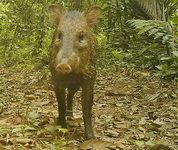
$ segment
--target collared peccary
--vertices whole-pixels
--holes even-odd
[[[58,124],[62,126],[62,127],[66,127],[66,115],[72,116],[72,102],[74,94],[78,91],[81,86],[82,90],[82,96],[81,94],[83,115],[85,130],[85,135],[86,139],[90,139],[94,138],[91,119],[91,112],[93,101],[93,87],[95,79],[96,73],[97,62],[98,48],[96,39],[91,29],[93,25],[97,24],[101,13],[101,8],[97,6],[91,7],[88,11],[84,12],[80,12],[76,11],[68,12],[63,11],[62,9],[55,5],[51,5],[48,10],[52,23],[56,25],[56,29],[50,49],[50,68],[52,75],[52,79],[54,86],[54,90],[57,98],[58,104],[58,109],[59,115],[58,120]],[[67,97],[66,93],[67,91]]]

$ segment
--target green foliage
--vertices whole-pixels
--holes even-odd
[[[1,26],[0,26],[3,30],[3,33],[2,31],[0,32],[1,36],[1,40],[0,42],[2,46],[1,49],[2,49],[0,55],[2,56],[3,60],[2,60],[7,66],[11,66],[15,64],[24,63],[29,63],[43,59],[45,60],[48,54],[48,49],[51,39],[45,37],[53,31],[49,28],[49,26],[47,20],[46,13],[46,9],[48,5],[47,1],[40,1],[34,5],[35,1],[35,0],[30,2],[26,0],[24,1],[17,0],[7,3],[2,3],[0,4],[3,9],[1,12],[2,14],[1,18],[2,22]]]
[[[157,146],[159,144],[155,141],[150,141],[150,140],[145,142],[145,141],[138,140],[132,139],[128,139],[128,141],[134,144],[136,148],[136,150],[139,150],[149,148],[149,149],[154,146]]]
[[[138,30],[138,34],[141,35],[148,35],[146,36],[151,37],[154,39],[151,44],[147,47],[142,48],[139,53],[140,56],[145,53],[151,50],[154,51],[156,57],[153,59],[158,61],[157,62],[151,65],[155,65],[152,67],[156,67],[160,71],[158,75],[165,77],[176,77],[178,74],[177,69],[178,71],[178,59],[177,55],[178,51],[177,52],[176,47],[178,47],[178,42],[177,44],[178,39],[171,28],[171,27],[168,22],[161,21],[157,20],[129,20],[128,22],[130,25]]]
[[[39,114],[35,112],[29,112],[29,120],[32,122],[36,122],[34,121],[38,118]]]
[[[108,18],[107,23],[111,22],[106,28],[108,38],[108,48],[114,56],[118,61],[118,67],[122,67],[124,63],[129,68],[146,69],[157,70],[159,71],[155,74],[166,79],[173,79],[178,77],[178,72],[177,57],[178,37],[177,39],[176,25],[174,25],[176,19],[178,14],[175,11],[178,4],[176,1],[172,1],[168,2],[164,1],[151,1],[153,2],[136,0],[123,1],[125,0],[118,1],[116,0],[115,3],[108,4],[107,9],[112,8],[112,10],[108,10],[110,13],[110,21]],[[159,66],[166,65],[168,66],[166,70],[159,70]],[[155,13],[155,8],[162,8],[160,12]],[[158,6],[151,7],[151,5],[156,5]],[[114,59],[110,57],[111,62]],[[131,9],[128,10],[129,6]],[[120,60],[122,56],[122,61]],[[172,22],[170,21],[172,18]],[[164,21],[160,20],[163,19]]]
[[[178,40],[176,35],[175,34],[170,32],[169,30],[171,27],[168,23],[168,22],[161,21],[157,20],[129,20],[128,22],[131,26],[137,28],[135,29],[139,30],[138,34],[147,34],[149,36],[153,36],[155,40],[156,39],[160,39],[162,43],[160,44],[167,44],[174,52],[176,49],[177,44],[176,41]],[[170,55],[170,50],[169,53]]]
[[[52,133],[52,132],[56,132],[57,131],[63,134],[62,135],[59,139],[58,139],[53,142],[55,143],[50,144],[52,143],[45,142],[45,144],[49,147],[51,148],[49,149],[59,150],[63,150],[67,149],[66,150],[70,148],[65,147],[66,143],[67,143],[64,135],[68,132],[68,130],[60,127],[61,126],[55,126],[49,125],[45,127],[45,130]]]
[[[13,128],[12,133],[20,133],[24,136],[31,135],[33,134],[32,131],[36,131],[37,130],[33,127],[26,125],[17,125]]]
[[[27,125],[17,125],[15,126],[14,126],[12,130],[8,129],[4,129],[0,128],[1,133],[5,133],[6,134],[11,131],[13,132],[11,133],[17,134],[21,134],[24,136],[22,137],[32,136],[34,134],[47,134],[45,133],[49,132],[55,135],[56,135],[57,131],[63,134],[62,135],[61,137],[57,139],[52,143],[45,141],[41,141],[44,147],[47,147],[51,149],[58,150],[62,150],[66,149],[66,150],[70,148],[65,147],[66,143],[67,143],[64,135],[65,135],[66,132],[68,132],[68,130],[60,127],[61,126],[57,126],[47,125],[44,130],[38,130],[35,128],[31,126]],[[33,117],[35,114],[33,113],[28,114]],[[40,144],[39,147],[41,147]]]
[[[129,141],[133,143],[135,145],[136,149],[137,150],[141,149],[144,145],[146,143],[143,141],[136,140],[132,139],[129,139]]]
[[[100,58],[99,69],[111,68],[111,70],[117,70],[121,67],[145,69],[156,69],[160,71],[155,74],[161,77],[170,76],[171,79],[176,77],[178,68],[177,61],[178,53],[177,49],[178,45],[176,22],[177,24],[177,13],[176,11],[178,3],[174,0],[154,1],[151,3],[147,2],[150,0],[143,1],[137,0],[115,0],[111,1],[105,0],[90,0],[86,1],[78,0],[64,0],[60,1],[58,0],[54,1],[48,0],[15,0],[6,2],[5,0],[0,3],[0,17],[1,21],[0,28],[1,28],[0,33],[1,38],[0,41],[0,61],[7,66],[20,65],[24,67],[27,66],[34,66],[40,68],[45,68],[48,63],[48,49],[52,39],[54,28],[49,24],[47,12],[47,9],[50,4],[55,3],[68,10],[75,10],[73,9],[81,10],[89,8],[92,5],[98,5],[103,8],[102,17],[100,23],[95,31],[99,42],[100,50],[99,60]],[[162,11],[155,13],[154,8],[161,8]]]

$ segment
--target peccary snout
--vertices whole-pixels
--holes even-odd
[[[72,70],[72,69],[69,65],[65,63],[60,63],[62,64],[58,64],[56,67],[56,71],[62,74],[67,74],[71,72]]]

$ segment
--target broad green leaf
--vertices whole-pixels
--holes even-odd
[[[178,17],[176,17],[172,19],[172,21],[175,25],[178,21]]]
[[[129,20],[128,23],[129,21],[130,25],[138,29],[139,29],[145,26],[149,25],[148,21],[142,20]]]
[[[150,36],[154,34],[160,30],[155,28],[153,29],[151,29],[148,34]]]
[[[165,42],[169,40],[171,37],[172,39],[171,35],[167,35],[163,37],[162,43],[165,44]]]
[[[27,130],[31,130],[35,131],[36,129],[34,127],[28,126],[24,129]]]
[[[162,70],[162,66],[160,65],[159,65],[155,67],[159,70]]]
[[[159,43],[154,43],[150,45],[147,49],[151,49],[159,45],[157,44]]]
[[[174,56],[178,57],[178,51],[174,51],[172,52]]]
[[[116,58],[120,61],[124,60],[123,59],[123,55],[116,50],[112,51],[112,53],[114,56]]]
[[[155,141],[149,141],[145,142],[145,144],[152,147],[153,146],[157,145],[157,142]]]
[[[131,139],[128,140],[133,143],[137,148],[141,148],[145,143],[145,141],[142,141]]]
[[[48,131],[54,131],[55,130],[55,126],[49,125],[48,125],[44,128]]]
[[[55,130],[62,131],[60,132],[64,133],[68,132],[68,130],[64,128],[63,128],[60,126],[55,126],[55,128],[54,126]]]
[[[147,27],[143,27],[143,29],[141,29],[138,33],[138,34],[142,34],[148,31],[153,28],[155,27],[153,26],[145,26]]]
[[[38,116],[38,113],[34,112],[30,112],[29,114],[29,118],[34,121],[34,120],[38,118],[39,114]]]
[[[166,70],[168,69],[168,65],[167,64],[163,64],[162,67],[165,71]]]
[[[63,127],[60,131],[64,133],[68,132],[68,130],[64,128]]]
[[[139,53],[140,56],[142,54],[146,51],[152,49],[158,45],[158,43],[154,43],[149,46],[142,49],[141,50]]]
[[[16,125],[15,128],[24,128],[28,125],[23,125],[19,124],[21,125]]]
[[[154,39],[162,38],[164,34],[165,33],[158,32],[157,34],[156,32]]]
[[[155,67],[162,71],[164,71],[168,69],[168,65],[167,64],[163,64]]]
[[[56,150],[56,149],[55,145],[51,144],[47,144],[50,148],[52,150]]]
[[[14,128],[12,131],[12,133],[17,132],[21,132],[22,130],[22,128]]]
[[[146,142],[142,141],[136,141],[135,143],[137,147],[138,145],[138,148],[141,148],[144,144]]]
[[[164,61],[165,60],[170,60],[170,57],[161,57],[160,60]]]
[[[142,55],[146,50],[147,52],[147,47],[144,48],[143,48],[139,51],[139,55]]]

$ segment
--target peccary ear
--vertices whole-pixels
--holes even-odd
[[[89,26],[92,26],[98,23],[99,18],[101,14],[102,9],[98,6],[93,6],[86,12],[87,22]]]
[[[49,6],[48,11],[50,18],[51,22],[56,25],[58,25],[61,17],[63,14],[63,10],[56,5],[54,4],[53,4]]]

